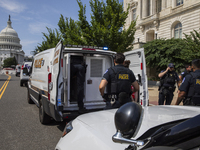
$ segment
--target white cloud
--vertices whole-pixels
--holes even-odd
[[[48,32],[46,28],[47,27],[53,29],[55,28],[51,25],[47,23],[43,22],[35,22],[30,24],[29,25],[29,30],[31,34],[42,34],[42,32],[47,33]]]
[[[22,39],[20,43],[21,43],[23,51],[25,52],[25,55],[30,55],[32,51],[34,51],[36,46],[38,45],[39,41],[40,40],[31,40],[23,39],[25,40]]]
[[[21,3],[17,2],[13,0],[0,0],[0,7],[1,7],[12,12],[17,13],[23,12],[26,8],[26,6]]]
[[[40,41],[36,40],[21,40],[20,42],[22,46],[22,47],[27,46],[32,44],[36,44]]]

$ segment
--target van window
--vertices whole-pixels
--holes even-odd
[[[90,72],[90,76],[93,77],[102,77],[103,65],[103,60],[101,59],[91,59],[90,65],[91,64]]]

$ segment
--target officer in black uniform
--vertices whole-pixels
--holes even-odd
[[[121,53],[117,53],[114,59],[114,63],[115,65],[114,67],[110,67],[104,74],[100,84],[99,86],[99,90],[102,96],[106,101],[106,108],[104,109],[118,108],[124,104],[128,102],[132,102],[131,97],[132,92],[136,92],[139,90],[139,86],[136,80],[134,73],[129,69],[124,67],[123,62],[124,64],[125,56]],[[104,94],[106,86],[107,86],[107,94]],[[134,91],[131,90],[131,85],[133,85],[134,89]]]
[[[196,59],[192,61],[192,68],[194,72],[189,73],[191,74],[186,75],[179,89],[178,97],[176,103],[176,105],[179,105],[183,98],[185,97],[185,101],[184,101],[183,105],[190,105],[194,106],[196,105],[200,105],[200,59]]]
[[[176,81],[178,86],[178,81],[180,80],[177,73],[174,70],[174,65],[175,64],[171,63],[167,66],[169,67],[165,70],[162,70],[161,73],[160,72],[158,76],[161,80],[160,79],[159,94],[159,99],[158,103],[159,105],[163,105],[165,100],[165,105],[170,105],[172,101],[174,95],[173,92],[174,92],[176,87],[175,85]]]
[[[74,55],[71,65],[71,73],[72,81],[74,77],[76,78],[76,82],[72,83],[75,84],[73,83],[77,84],[73,87],[78,89],[76,89],[77,91],[77,101],[79,109],[79,113],[81,114],[87,112],[86,107],[85,109],[83,101],[84,95],[84,84],[85,80],[86,68],[87,66],[83,60],[84,59],[79,58],[79,56],[75,57]]]
[[[180,81],[179,83],[181,84],[183,80],[183,78],[191,72],[191,66],[188,64],[186,64],[185,67],[185,71],[183,72],[179,75]],[[180,86],[180,85],[179,84],[179,86]]]

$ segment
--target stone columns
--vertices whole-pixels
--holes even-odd
[[[165,9],[166,8],[165,3],[166,0],[162,0],[162,9],[161,10]]]
[[[172,8],[176,7],[176,0],[172,0]]]

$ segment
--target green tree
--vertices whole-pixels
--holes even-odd
[[[11,57],[4,60],[4,65],[2,66],[7,67],[11,67],[13,65],[17,65],[18,64],[16,58],[15,57]]]
[[[148,66],[151,68],[157,68],[157,71],[160,71],[166,68],[169,63],[174,63],[176,71],[180,71],[181,67],[182,69],[187,62],[188,64],[188,60],[186,60],[182,57],[183,53],[183,51],[187,51],[188,49],[186,42],[182,39],[177,39],[171,38],[173,39],[161,39],[155,40],[148,42],[144,45],[146,61],[147,66]]]
[[[187,62],[191,62],[194,59],[200,58],[200,32],[199,34],[196,30],[192,30],[194,31],[190,32],[190,35],[184,34],[185,35],[185,39],[184,40],[187,44],[188,49],[184,49],[181,54],[181,56],[183,59],[189,61]]]
[[[120,0],[106,0],[106,4],[102,1],[96,0],[90,0],[91,11],[92,11],[91,15],[91,19],[90,24],[87,20],[86,15],[86,5],[83,6],[81,0],[77,0],[80,9],[79,12],[79,21],[74,21],[73,19],[65,18],[61,15],[58,25],[62,36],[64,40],[64,44],[90,45],[93,46],[101,46],[101,47],[105,46],[109,47],[110,50],[118,52],[123,52],[128,51],[133,49],[132,43],[134,39],[136,21],[132,21],[128,29],[122,29],[128,16],[128,7],[127,11],[123,11],[123,4],[118,2]]]
[[[57,43],[61,40],[61,37],[59,31],[57,29],[53,30],[47,27],[46,26],[48,33],[42,33],[43,35],[43,39],[42,43],[38,45],[35,49],[35,53],[37,53],[47,49],[55,47]]]
[[[64,44],[81,45],[86,45],[86,43],[83,38],[82,35],[82,34],[79,24],[78,26],[78,22],[73,20],[74,19],[65,18],[65,20],[62,14],[58,23],[59,30],[62,36],[62,39]]]

